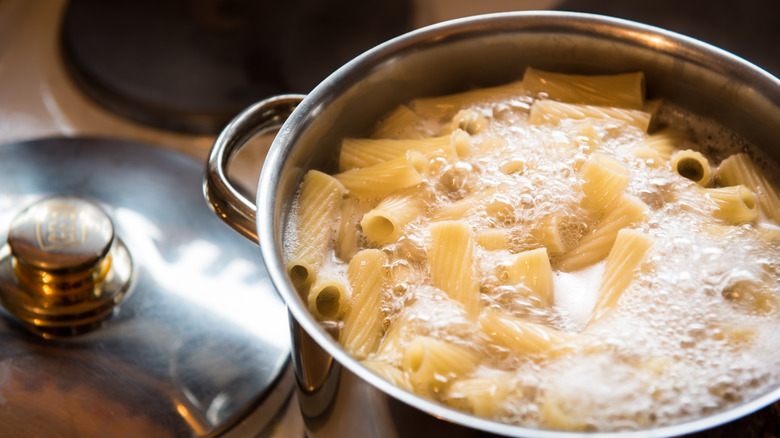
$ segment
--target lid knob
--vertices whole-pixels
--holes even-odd
[[[51,197],[38,202],[21,211],[11,223],[6,246],[0,256],[0,299],[7,310],[19,319],[22,324],[39,334],[48,337],[82,333],[98,326],[110,313],[128,289],[132,265],[126,246],[114,234],[114,227],[108,215],[96,204],[77,197]]]

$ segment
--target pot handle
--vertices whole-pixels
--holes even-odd
[[[211,149],[207,163],[203,185],[204,195],[212,211],[227,224],[242,235],[255,243],[259,242],[256,229],[256,205],[240,193],[227,178],[227,167],[232,158],[254,136],[280,128],[305,96],[297,94],[275,96],[256,103],[244,110],[231,121],[219,135]]]

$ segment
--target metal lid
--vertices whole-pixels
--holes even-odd
[[[270,281],[255,246],[226,227],[209,211],[200,189],[203,164],[171,151],[127,141],[87,138],[55,138],[0,146],[0,239],[7,243],[0,253],[0,425],[8,436],[111,437],[255,436],[274,418],[292,392],[287,314]]]

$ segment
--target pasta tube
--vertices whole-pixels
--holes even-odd
[[[456,380],[449,386],[445,398],[447,403],[457,408],[471,412],[478,416],[489,418],[495,415],[512,390],[511,380],[514,376],[503,374],[468,377]]]
[[[494,87],[482,88],[459,93],[436,97],[415,99],[411,105],[414,111],[423,118],[428,118],[442,120],[446,120],[452,118],[457,112],[465,107],[473,105],[477,103],[501,100],[511,97],[524,94],[525,90],[521,81],[519,81]]]
[[[565,271],[576,271],[601,261],[608,255],[620,230],[642,221],[647,217],[648,206],[636,197],[623,195],[617,203],[615,209],[608,213],[596,226],[593,232],[583,237],[578,243],[576,247],[562,256],[558,264],[558,268]]]
[[[343,140],[339,157],[339,171],[369,167],[403,156],[409,151],[418,151],[423,155],[443,149],[451,143],[451,135],[420,139],[381,139],[347,138]]]
[[[482,208],[496,192],[496,188],[492,187],[473,194],[441,208],[432,215],[431,220],[436,221],[458,220],[461,219],[471,212]]]
[[[631,176],[626,167],[615,159],[603,154],[597,153],[591,156],[584,164],[581,169],[582,185],[582,189],[587,199],[592,203],[596,210],[607,210],[612,208],[614,203],[618,200],[629,183]]]
[[[450,147],[453,152],[454,150],[454,158],[461,158],[468,157],[471,153],[472,150],[471,137],[465,130],[457,129],[451,134],[450,139]]]
[[[380,121],[372,133],[371,137],[377,139],[419,139],[426,136],[422,129],[422,119],[406,105],[400,105],[386,117]]]
[[[479,355],[463,347],[444,341],[428,337],[421,336],[414,339],[408,346],[403,356],[402,369],[409,374],[412,384],[416,387],[436,392],[440,392],[444,386],[451,380],[466,374],[476,367],[479,362]]]
[[[780,222],[780,193],[777,188],[764,174],[747,154],[743,153],[739,153],[731,156],[721,162],[716,171],[716,181],[723,186],[743,185],[752,191],[756,196],[762,212],[768,217],[776,222]]]
[[[564,103],[551,100],[536,100],[531,108],[529,118],[529,123],[533,125],[553,124],[557,124],[564,120],[609,119],[617,120],[636,127],[646,132],[650,126],[651,118],[651,114],[641,110],[623,108],[573,104]]]
[[[393,320],[381,341],[376,357],[384,361],[394,363],[400,363],[407,346],[417,335],[417,329],[411,317],[406,313],[402,313],[399,317]]]
[[[601,144],[603,140],[590,122],[583,122],[577,130],[577,135],[575,139],[576,143],[579,145],[582,151],[589,154],[601,148]]]
[[[523,355],[540,355],[545,353],[552,354],[553,350],[559,349],[563,352],[568,350],[567,343],[573,340],[577,337],[542,324],[535,323],[494,310],[486,309],[479,318],[480,329],[492,339],[496,344]]]
[[[577,227],[571,225],[564,215],[554,214],[544,220],[538,228],[532,231],[532,235],[546,248],[549,254],[554,255],[564,254],[571,249],[573,242],[582,235],[578,233]]]
[[[460,110],[453,118],[448,127],[448,131],[455,131],[460,129],[471,135],[477,134],[482,131],[487,127],[488,123],[487,119],[480,113],[472,109]]]
[[[648,249],[653,245],[653,239],[648,235],[637,230],[624,229],[620,231],[609,254],[599,290],[599,294],[590,322],[596,322],[612,309],[616,307],[618,300],[625,290],[634,279],[634,272],[639,265]]]
[[[356,203],[348,197],[341,202],[339,227],[336,232],[336,240],[335,253],[338,258],[344,261],[348,261],[358,250],[358,245],[360,237],[360,232],[358,219],[359,215]]]
[[[733,224],[740,224],[754,221],[758,217],[759,209],[755,194],[749,189],[742,185],[728,187],[704,189],[706,196],[713,200],[717,206],[714,216]]]
[[[476,243],[486,250],[491,251],[506,249],[509,241],[508,231],[504,229],[487,229],[476,234]]]
[[[546,247],[525,251],[512,255],[510,262],[505,268],[505,272],[507,276],[508,283],[515,284],[522,284],[525,286],[547,306],[551,306],[554,301],[553,286],[553,275]]]
[[[757,228],[761,239],[767,242],[775,242],[780,240],[780,227],[775,225],[771,225],[764,223],[759,223]]]
[[[479,313],[479,293],[478,284],[475,279],[473,254],[474,246],[474,239],[471,229],[467,223],[462,221],[444,221],[431,224],[429,228],[431,239],[427,252],[431,276],[434,286],[442,290],[452,299],[462,304],[468,314],[474,316]]]
[[[631,150],[632,155],[639,160],[645,162],[648,166],[656,168],[661,167],[662,164],[667,162],[657,150],[650,147],[642,146],[637,146]]]
[[[360,362],[364,366],[374,373],[388,381],[400,387],[409,391],[413,391],[413,387],[407,374],[396,366],[377,360],[365,360]]]
[[[377,350],[381,339],[382,331],[382,315],[378,311],[386,279],[384,266],[388,263],[388,258],[381,250],[367,249],[356,254],[350,261],[347,274],[348,280],[352,293],[350,306],[343,320],[344,324],[340,334],[339,341],[349,353],[359,359],[364,359]]]
[[[553,100],[571,103],[634,108],[642,108],[645,100],[645,85],[644,74],[639,72],[609,75],[578,75],[548,72],[527,67],[522,82],[524,88],[538,96]]]
[[[346,286],[342,280],[334,278],[318,278],[311,288],[308,295],[308,306],[310,311],[321,320],[335,320],[344,314],[347,303],[347,299]]]
[[[679,130],[670,128],[666,128],[649,136],[635,145],[631,153],[636,157],[643,160],[651,167],[658,167],[664,163],[668,163],[673,154],[687,137],[685,133]]]
[[[326,249],[330,244],[334,229],[332,225],[337,218],[345,190],[344,186],[337,180],[331,176],[315,170],[310,170],[304,177],[297,200],[297,211],[296,238],[293,243],[289,258],[286,263],[288,272],[292,281],[301,293],[306,294],[321,265]]]
[[[346,189],[358,195],[381,198],[389,195],[395,191],[414,186],[422,182],[427,163],[423,155],[417,151],[408,151],[403,156],[367,167],[349,170],[336,174],[334,177],[341,182]]]
[[[420,197],[398,196],[391,196],[386,198],[375,208],[364,215],[361,221],[361,226],[364,234],[371,240],[379,244],[383,244],[397,240],[402,233],[402,228],[409,222],[417,218],[425,210],[425,203]]]
[[[673,171],[686,178],[695,182],[701,186],[705,187],[709,185],[712,179],[712,173],[708,159],[698,151],[688,150],[682,150],[675,153],[672,157],[670,163]]]

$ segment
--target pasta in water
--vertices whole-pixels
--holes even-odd
[[[644,75],[582,76],[528,69],[523,79],[510,84],[408,102],[388,114],[365,138],[344,138],[338,168],[331,176],[312,169],[305,177],[285,234],[285,261],[291,279],[314,314],[337,333],[339,343],[370,370],[406,389],[463,411],[504,423],[557,430],[610,431],[643,429],[695,419],[756,397],[780,383],[780,315],[777,308],[780,291],[780,193],[772,177],[772,164],[726,129],[667,103],[644,100]]]

